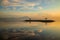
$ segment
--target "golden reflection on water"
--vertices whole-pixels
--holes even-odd
[[[39,27],[40,29],[40,27],[44,28],[45,27],[49,29],[53,29],[58,30],[60,29],[60,22],[47,23],[47,26],[45,23],[39,22],[30,22],[32,23],[26,22],[0,22],[0,27],[5,27],[3,28],[8,27],[12,27],[10,26],[14,27],[18,27],[16,28],[21,27],[25,27],[23,26],[28,27]]]
[[[37,22],[31,22],[33,23],[25,22],[0,22],[0,27],[5,28],[19,28],[23,27],[34,28],[38,28],[38,32],[42,32],[44,30],[49,31],[47,32],[53,31],[51,33],[57,34],[55,35],[60,37],[60,22],[57,22],[49,23],[46,25],[45,23]]]

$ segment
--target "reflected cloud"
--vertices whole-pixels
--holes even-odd
[[[13,40],[14,39],[14,40],[40,40],[41,39],[42,40],[48,39],[48,40],[50,39],[53,40],[53,39],[57,39],[57,38],[55,38],[55,36],[52,35],[49,33],[46,34],[46,31],[41,32],[41,30],[39,30],[40,32],[38,32],[38,30],[29,30],[30,28],[16,28],[16,29],[15,28],[8,28],[8,29],[4,29],[2,30],[0,29],[1,30],[0,32],[2,32],[0,33],[2,37],[1,39],[3,38],[3,40]],[[18,29],[20,29],[18,30]],[[28,29],[28,30],[27,30]],[[2,33],[2,34],[1,33]]]

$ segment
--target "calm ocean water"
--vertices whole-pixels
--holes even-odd
[[[45,23],[41,23],[41,22],[31,22],[30,24],[29,22],[0,22],[0,31],[3,31],[3,35],[5,31],[7,33],[8,32],[8,35],[9,33],[13,33],[14,35],[17,35],[19,31],[20,34],[19,35],[22,34],[22,35],[25,35],[27,34],[30,35],[30,36],[27,37],[29,37],[33,35],[37,37],[38,36],[38,38],[36,40],[39,39],[39,40],[42,39],[43,40],[43,37],[44,39],[49,40],[50,39],[50,40],[57,40],[58,39],[59,40],[60,39],[60,22],[53,22],[53,23],[48,23],[47,25]],[[15,32],[14,34],[13,32]],[[12,34],[10,34],[11,36]],[[23,34],[23,33],[25,33]],[[2,33],[2,32],[1,32]],[[17,34],[16,34],[17,33]],[[6,36],[6,35],[5,35]],[[8,37],[8,36],[7,37]],[[23,37],[22,37],[23,38]],[[29,39],[30,40],[30,39]]]

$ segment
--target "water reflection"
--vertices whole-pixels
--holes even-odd
[[[60,38],[60,30],[59,32],[60,28],[60,22],[47,23],[49,24],[45,25],[45,23],[31,22],[33,23],[23,22],[0,22],[0,31],[1,39],[6,40],[59,40]]]

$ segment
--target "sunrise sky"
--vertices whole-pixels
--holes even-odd
[[[60,17],[60,0],[0,0],[0,16],[2,17],[6,17],[7,16],[8,18],[9,14],[11,16],[17,16],[17,17],[22,15],[24,16],[28,15],[26,16],[37,16],[38,17],[44,15],[45,16],[49,16],[50,14],[50,17],[53,16],[56,18],[56,17]]]
[[[57,21],[60,20],[59,18],[60,16],[60,0],[0,0],[0,17],[15,17],[28,16],[32,18],[36,18],[40,19],[38,18],[39,16],[41,20],[41,18],[49,17],[49,18],[57,20]]]

